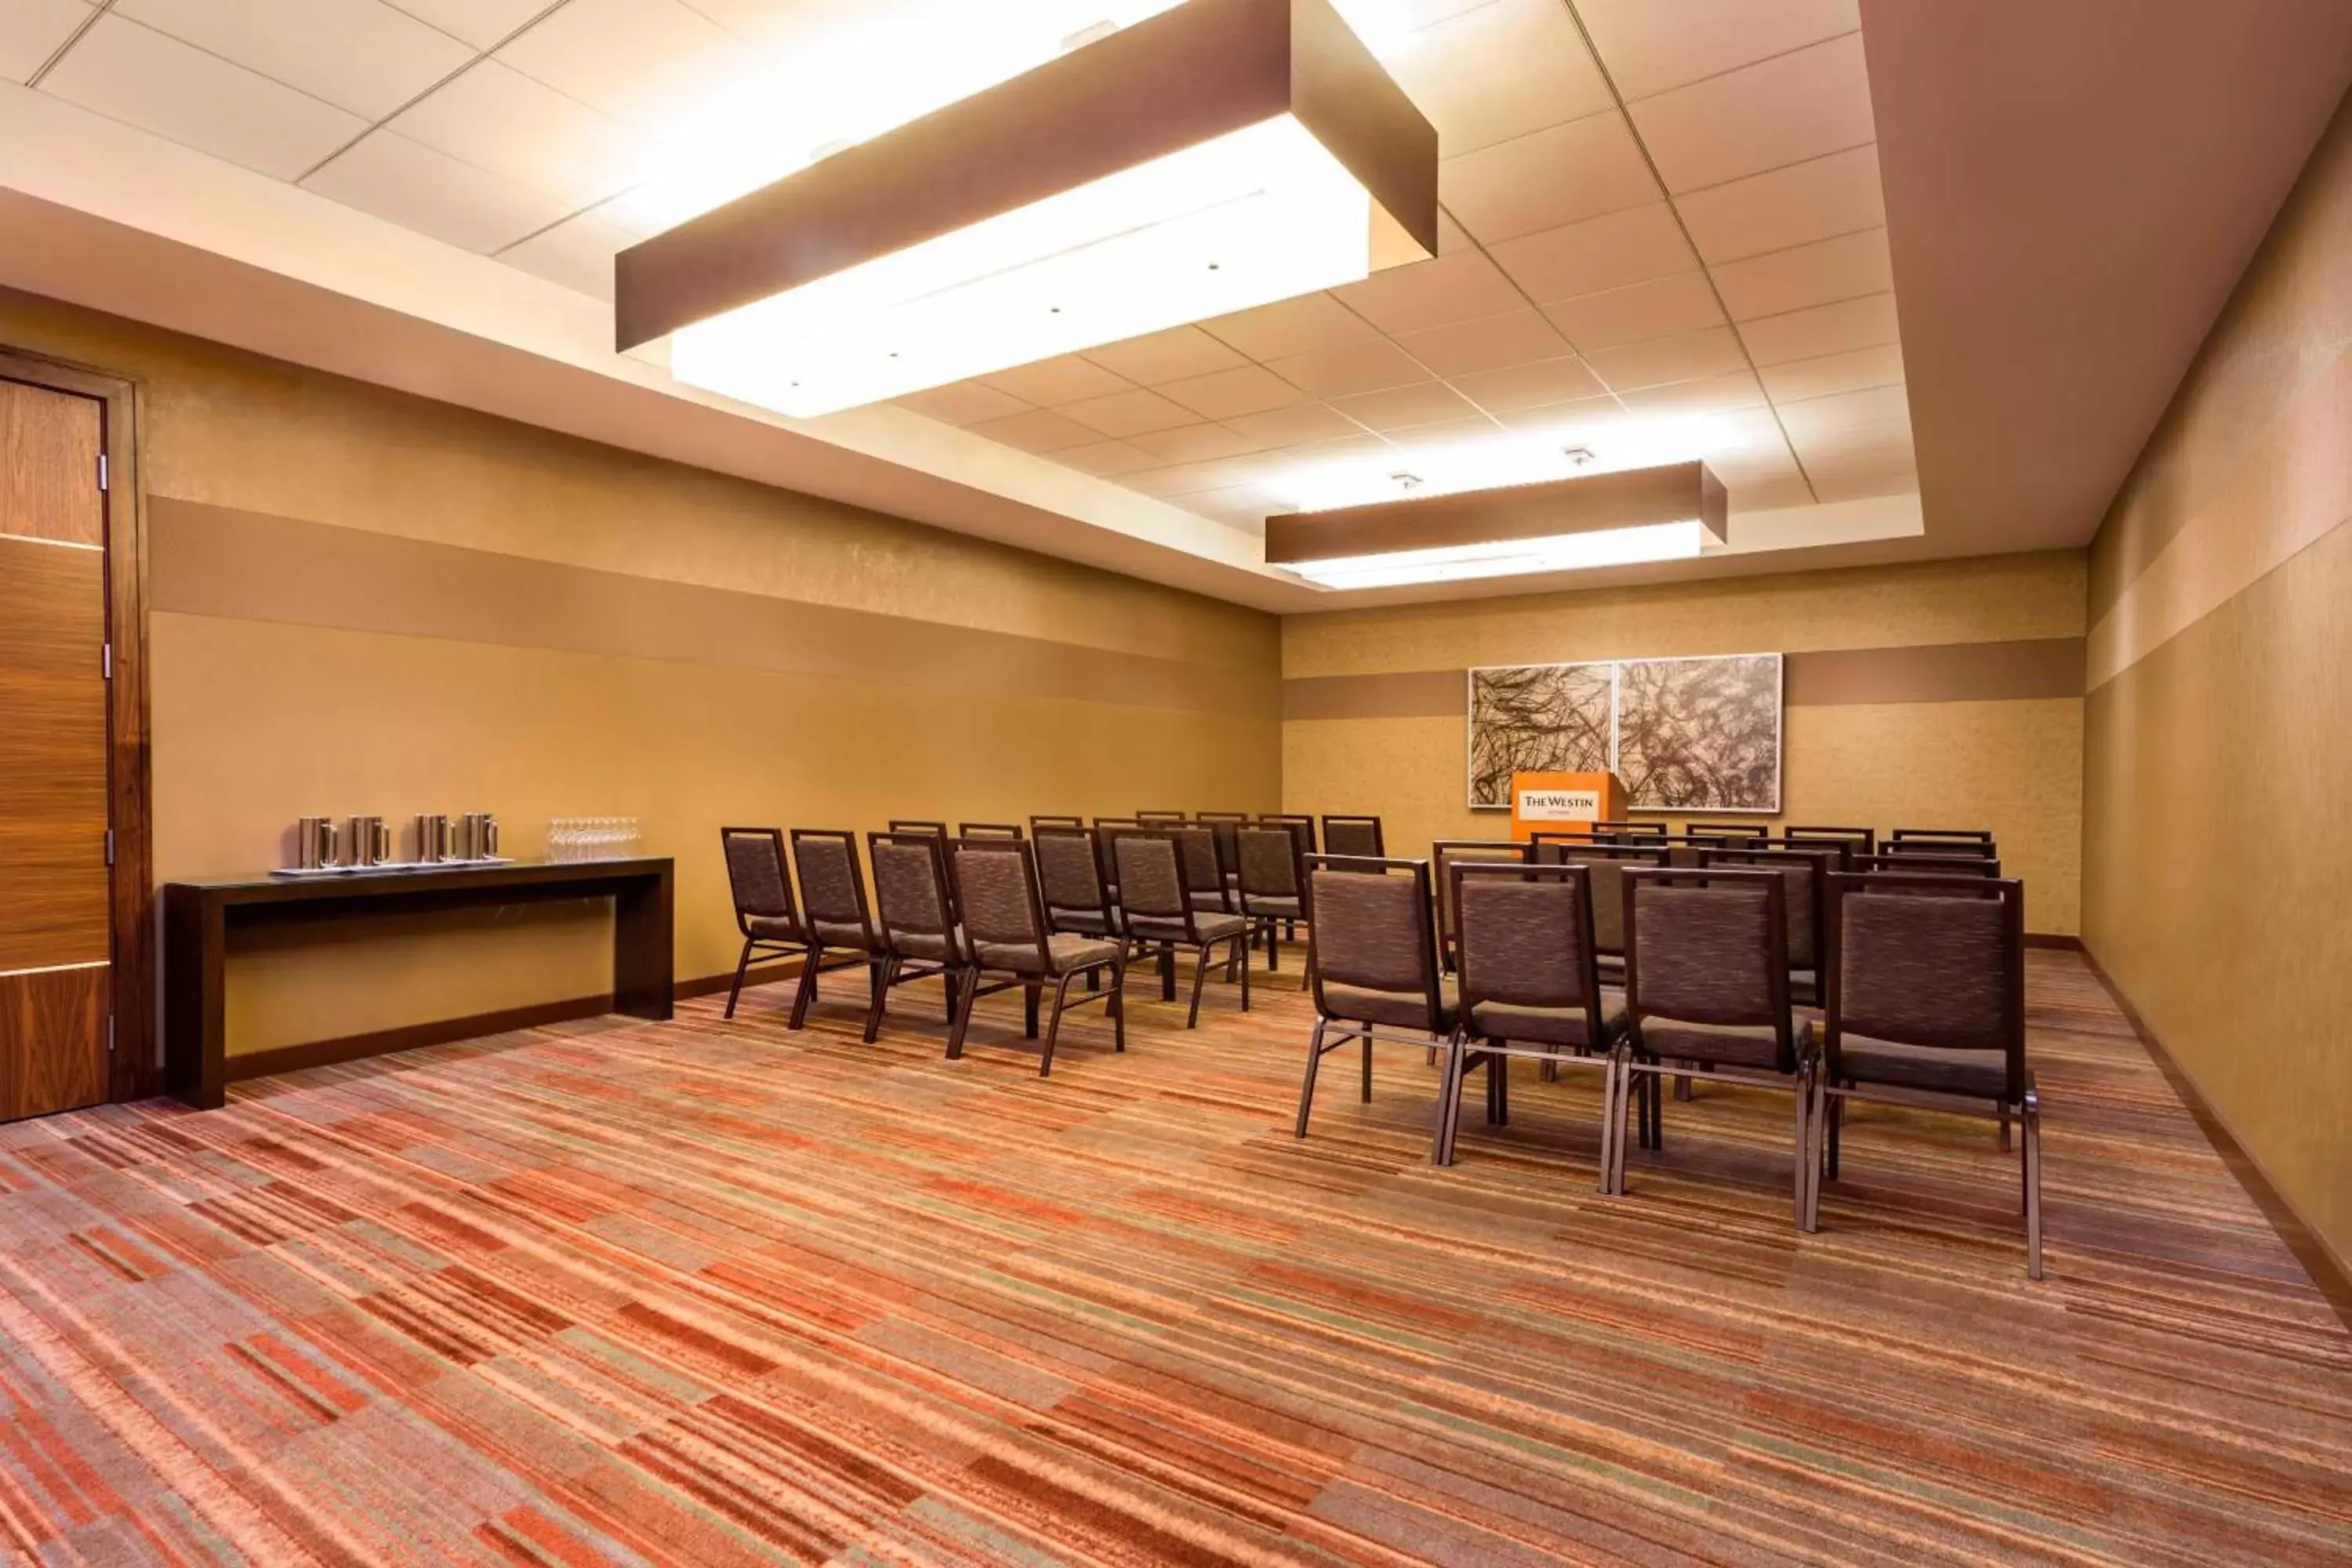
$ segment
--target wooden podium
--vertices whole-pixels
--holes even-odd
[[[1596,821],[1624,819],[1624,789],[1615,773],[1602,771],[1579,773],[1522,772],[1512,774],[1510,793],[1512,838],[1527,842],[1537,830],[1563,831],[1589,830]]]

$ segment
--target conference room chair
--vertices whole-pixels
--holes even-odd
[[[1214,834],[1224,873],[1225,885],[1236,910],[1239,906],[1238,868],[1239,864],[1237,832],[1253,820],[1247,813],[1196,812],[1193,821]]]
[[[720,835],[739,931],[744,940],[723,1016],[733,1018],[746,974],[755,954],[806,956],[810,939],[799,917],[784,858],[783,833],[773,827],[721,826]],[[789,1026],[796,1029],[802,1025],[797,999]]]
[[[966,957],[960,1002],[945,1053],[950,1060],[961,1058],[977,997],[1017,985],[1033,1000],[1045,983],[1054,985],[1051,1011],[1042,1043],[1039,1078],[1050,1076],[1061,1023],[1071,1005],[1070,983],[1081,975],[1089,976],[1088,995],[1074,1001],[1104,1000],[1112,1025],[1114,1051],[1125,1051],[1124,1011],[1125,943],[1113,939],[1051,929],[1032,846],[1018,840],[963,837],[951,842],[949,852],[951,889],[963,919]],[[1037,1035],[1033,1013],[1027,1028],[1030,1038]],[[994,985],[985,984],[990,975],[1003,977]]]
[[[887,829],[889,833],[919,833],[929,834],[944,842],[948,836],[948,825],[943,821],[892,818],[888,820]]]
[[[1861,856],[1877,853],[1878,837],[1874,828],[1814,825],[1786,825],[1782,831],[1782,837],[1791,839],[1837,839],[1855,841],[1859,847],[1853,852]]]
[[[1624,874],[1627,1029],[1616,1055],[1617,1107],[1633,1100],[1647,1116],[1644,1147],[1663,1149],[1663,1098],[1657,1081],[1697,1065],[1718,1080],[1790,1091],[1796,1100],[1791,1187],[1795,1221],[1801,1227],[1811,1224],[1808,1134],[1815,1085],[1813,1056],[1802,1051],[1790,1006],[1784,879],[1775,871],[1633,868]],[[1624,1194],[1626,1157],[1622,1133],[1614,1140],[1615,1165],[1605,1191]]]
[[[2001,862],[1997,858],[1969,854],[1954,855],[1932,855],[1922,852],[1857,857],[1853,867],[1857,874],[1885,872],[1903,874],[1957,876],[1995,879],[2001,877]]]
[[[1032,815],[1028,820],[1033,836],[1041,829],[1049,826],[1057,827],[1084,828],[1087,823],[1082,816],[1057,815]]]
[[[1449,973],[1456,968],[1456,931],[1451,896],[1453,866],[1470,862],[1525,865],[1531,861],[1531,843],[1515,840],[1439,839],[1432,844],[1432,868],[1437,908],[1436,926],[1442,966]]]
[[[1503,1126],[1508,1121],[1508,1063],[1514,1057],[1538,1059],[1549,1079],[1563,1062],[1589,1065],[1603,1075],[1601,1168],[1603,1190],[1624,1119],[1612,1099],[1618,1080],[1612,1058],[1627,1016],[1622,995],[1601,986],[1594,950],[1591,873],[1585,865],[1512,866],[1481,863],[1453,866],[1451,900],[1459,921],[1456,1025],[1448,1043],[1431,1159],[1441,1166],[1454,1163],[1465,1079],[1476,1067],[1486,1070],[1487,1122]]]
[[[2024,884],[2013,879],[1969,881],[1833,875],[1829,880],[1824,1018],[1805,1027],[1822,1052],[1811,1124],[1816,1142],[1808,1230],[1818,1225],[1821,1181],[1838,1179],[1843,1105],[1850,1100],[1868,1100],[1996,1119],[2005,1136],[2012,1120],[2019,1125],[2028,1278],[2042,1278],[2039,1093],[2025,1055]]]
[[[1301,858],[1319,853],[1316,824],[1313,816],[1300,814],[1265,813],[1257,818],[1262,824],[1279,826],[1293,835]],[[1284,939],[1295,941],[1297,933],[1295,924],[1285,922]]]
[[[1171,976],[1174,953],[1193,951],[1196,960],[1186,1029],[1196,1027],[1206,973],[1213,952],[1221,947],[1229,949],[1229,967],[1238,973],[1241,1011],[1250,1010],[1249,923],[1239,914],[1205,911],[1196,905],[1177,839],[1173,833],[1121,832],[1112,841],[1118,871],[1119,909],[1126,931],[1137,942],[1158,944],[1161,954],[1164,997]]]
[[[1837,868],[1838,856],[1831,850],[1786,849],[1738,847],[1701,851],[1700,868],[1721,867],[1776,871],[1784,879],[1785,942],[1792,1002],[1817,1005],[1821,997],[1822,937],[1824,927],[1828,877]]]
[[[1597,959],[1605,984],[1622,984],[1625,952],[1623,878],[1626,870],[1642,868],[1657,868],[1668,866],[1667,848],[1583,841],[1538,834],[1530,847],[1537,863],[1582,865],[1589,868]]]
[[[1024,837],[1024,829],[1017,824],[1003,824],[965,822],[958,824],[958,837],[1019,839]]]
[[[1379,858],[1385,855],[1381,820],[1379,816],[1325,814],[1321,818],[1322,842],[1326,853],[1339,856],[1351,856]]]
[[[1856,837],[1790,834],[1781,837],[1760,839],[1750,845],[1734,847],[1806,852],[1828,857],[1832,870],[1853,870],[1858,856],[1866,852],[1864,840]]]
[[[1183,862],[1190,898],[1195,910],[1207,913],[1237,913],[1239,899],[1230,885],[1229,868],[1224,849],[1213,830],[1196,824],[1169,826],[1166,830],[1176,844]]]
[[[818,998],[816,973],[825,953],[847,954],[847,961],[829,967],[864,964],[878,996],[884,950],[872,919],[854,832],[794,828],[790,835],[793,858],[799,882],[803,912],[811,939],[811,963],[803,974],[807,996],[795,1006],[800,1012]]]
[[[925,831],[869,833],[868,854],[873,874],[875,915],[881,943],[881,966],[870,1003],[865,1039],[870,1044],[877,1038],[890,989],[934,976],[943,981],[946,1019],[951,1024],[957,1016],[957,984],[967,961],[955,907],[946,879],[944,840]],[[1032,1007],[1031,1032],[1035,1032]]]
[[[1372,1048],[1375,1039],[1415,1045],[1426,1050],[1444,1047],[1455,1023],[1452,981],[1440,969],[1433,923],[1433,892],[1428,861],[1314,856],[1306,857],[1307,900],[1315,914],[1309,935],[1309,975],[1316,1013],[1296,1122],[1296,1137],[1306,1137],[1321,1060],[1330,1051],[1361,1042],[1361,1100],[1372,1098]]]
[[[1238,827],[1235,836],[1241,912],[1265,939],[1269,972],[1278,968],[1277,925],[1305,922],[1311,928],[1313,917],[1306,903],[1303,867],[1296,838],[1284,827],[1253,826]]]
[[[1036,829],[1034,863],[1042,888],[1048,931],[1118,941],[1124,937],[1104,879],[1095,834],[1083,827],[1047,826]]]

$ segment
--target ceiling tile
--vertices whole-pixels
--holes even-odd
[[[1168,429],[1196,422],[1195,415],[1153,392],[1135,389],[1070,404],[1058,411],[1104,436],[1124,438],[1146,432]]]
[[[1859,31],[1633,103],[1629,110],[1668,189],[1679,195],[1872,142],[1874,138],[1867,71]]]
[[[1220,425],[1207,423],[1139,434],[1129,438],[1129,445],[1153,455],[1160,463],[1185,463],[1234,457],[1264,449],[1265,443],[1251,439]]]
[[[1052,454],[1055,462],[1100,477],[1110,478],[1137,472],[1165,465],[1167,459],[1122,441],[1102,441],[1057,450]]]
[[[990,386],[1035,406],[1054,406],[1110,395],[1134,389],[1129,382],[1077,355],[1066,355],[978,378]]]
[[[1444,156],[1459,155],[1612,106],[1611,95],[1566,6],[1554,0],[1492,0],[1417,32],[1409,49],[1397,50],[1387,62],[1391,74],[1438,132]]]
[[[94,7],[84,0],[11,0],[0,7],[0,79],[23,82],[37,70],[90,15]]]
[[[1501,369],[1559,357],[1571,353],[1569,343],[1540,313],[1528,308],[1511,312],[1409,334],[1398,340],[1402,348],[1430,370],[1443,377]]]
[[[1543,312],[1578,350],[1587,352],[1719,325],[1725,318],[1706,278],[1701,272],[1688,272],[1548,304]]]
[[[1453,377],[1449,384],[1490,413],[1501,413],[1605,396],[1606,389],[1583,363],[1573,356]]]
[[[490,49],[549,8],[549,0],[396,0],[399,9],[479,49]]]
[[[1735,373],[1624,392],[1618,395],[1628,410],[1642,414],[1721,414],[1761,406],[1768,401],[1754,372],[1743,369]]]
[[[977,382],[962,382],[918,393],[896,400],[898,405],[929,418],[957,426],[968,426],[1026,411],[1028,407],[1021,399]]]
[[[1246,364],[1246,357],[1196,327],[1189,325],[1087,351],[1086,358],[1137,384],[1152,385]]]
[[[1341,345],[1270,361],[1267,367],[1289,383],[1318,396],[1327,397],[1374,391],[1427,380],[1430,374],[1391,341],[1376,338],[1371,341]]]
[[[1166,496],[1192,494],[1254,482],[1264,470],[1255,460],[1213,459],[1170,465],[1121,478],[1121,483],[1149,494]]]
[[[1402,428],[1392,437],[1398,455],[1409,462],[1415,453],[1494,441],[1504,433],[1496,420],[1486,415]]]
[[[1884,226],[1885,216],[1875,146],[1856,149],[1678,197],[1676,205],[1702,258],[1712,265]]]
[[[1584,357],[1596,374],[1617,393],[1724,374],[1745,368],[1747,361],[1738,340],[1729,327],[1717,327],[1588,353]]]
[[[630,134],[616,121],[495,60],[482,60],[395,118],[390,124],[400,133],[525,185],[563,196],[576,208],[587,206],[624,187],[635,173]]]
[[[1755,363],[1762,366],[1900,342],[1895,294],[1887,292],[1742,322],[1738,328]]]
[[[1490,0],[1332,0],[1333,6],[1370,49],[1385,61],[1402,57],[1419,46],[1423,31],[1440,21],[1486,3]]]
[[[614,257],[637,241],[636,237],[593,214],[579,214],[554,225],[499,253],[499,261],[610,303],[615,295]]]
[[[1495,260],[1538,302],[1550,302],[1696,269],[1698,264],[1675,221],[1674,210],[1661,202],[1514,240],[1495,247]]]
[[[1736,481],[1726,478],[1727,510],[1735,515],[1748,512],[1783,510],[1814,504],[1816,493],[1791,462],[1787,471],[1762,478],[1743,477]]]
[[[1610,432],[1629,427],[1636,421],[1614,397],[1601,396],[1497,413],[1495,418],[1507,428],[1560,441],[1564,445],[1591,445],[1605,438]]]
[[[1157,391],[1205,418],[1219,419],[1280,409],[1303,401],[1305,395],[1286,381],[1261,366],[1246,365],[1161,384]]]
[[[1808,46],[1860,28],[1858,0],[1579,0],[1577,8],[1620,91],[1631,100]]]
[[[1308,294],[1200,323],[1211,335],[1244,354],[1265,363],[1314,350],[1375,338],[1378,331],[1327,293]]]
[[[1448,387],[1434,382],[1334,400],[1333,407],[1374,431],[1384,431],[1475,416],[1479,410]]]
[[[1269,447],[1288,447],[1316,442],[1362,436],[1363,427],[1320,403],[1307,403],[1264,413],[1233,416],[1223,421],[1231,429]]]
[[[750,46],[677,0],[572,0],[499,50],[497,58],[520,72],[607,114],[640,128],[657,128],[676,121],[732,83],[751,80],[761,68],[761,57]]]
[[[966,426],[972,433],[1031,453],[1044,454],[1098,443],[1102,437],[1096,431],[1056,412],[1039,409],[986,420]]]
[[[1381,330],[1391,333],[1408,332],[1507,311],[1525,304],[1524,297],[1483,252],[1474,247],[1387,270],[1334,291],[1344,303]]]
[[[379,0],[116,0],[112,14],[128,17],[374,121],[389,114],[474,58],[472,47]]]
[[[119,16],[101,15],[42,82],[42,90],[173,141],[280,179],[297,178],[364,131],[367,123],[356,116]]]
[[[1439,175],[1441,201],[1474,237],[1488,245],[1588,219],[1605,213],[1655,202],[1662,195],[1622,114],[1611,110],[1441,163]]]
[[[1717,287],[1735,321],[1774,314],[1893,289],[1893,279],[1885,229],[1876,228],[1722,264],[1712,270]]]
[[[390,132],[373,132],[302,182],[304,189],[464,249],[489,255],[564,218],[568,209],[560,198],[522,187]],[[601,293],[610,298],[609,270]]]
[[[1906,387],[1900,384],[1777,405],[1780,421],[1800,450],[1832,434],[1856,432],[1874,445],[1890,445],[1908,436],[1910,418]]]
[[[1759,376],[1769,395],[1777,402],[1792,401],[1894,384],[1904,381],[1905,372],[1901,351],[1898,344],[1887,344],[1759,367]]]
[[[1807,458],[1806,467],[1814,494],[1824,503],[1883,495],[1911,493],[1920,487],[1915,457],[1906,449]]]

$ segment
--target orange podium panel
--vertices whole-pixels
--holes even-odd
[[[1571,831],[1590,828],[1596,820],[1622,820],[1624,814],[1624,789],[1615,773],[1604,771],[1578,773],[1521,772],[1512,774],[1510,796],[1512,838],[1528,841],[1535,831]]]

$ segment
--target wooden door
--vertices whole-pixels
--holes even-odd
[[[101,484],[104,405],[95,399],[0,379],[0,1121],[90,1105],[107,1098],[112,952],[110,858],[106,508]]]

